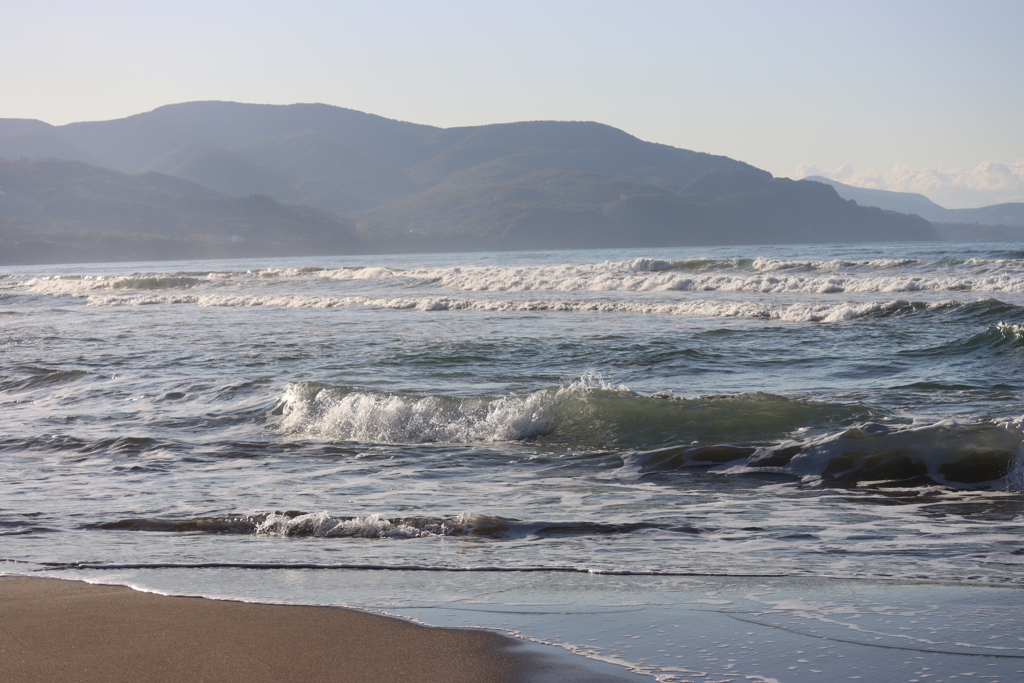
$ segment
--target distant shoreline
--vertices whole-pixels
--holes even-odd
[[[256,245],[233,243],[214,243],[199,240],[174,242],[175,248],[168,250],[167,255],[159,255],[149,250],[120,255],[105,248],[101,243],[82,250],[64,249],[55,250],[50,256],[19,258],[19,251],[12,249],[0,239],[0,267],[54,266],[91,264],[160,263],[179,261],[199,261],[294,258],[331,258],[466,253],[565,252],[595,250],[601,251],[616,250],[707,249],[744,247],[754,249],[763,247],[808,246],[802,243],[784,244],[762,243],[718,245],[708,244],[665,246],[652,246],[569,248],[535,248],[489,247],[453,243],[430,248],[385,249],[370,247],[348,251],[312,248],[308,249],[274,250],[264,245],[262,250]],[[985,238],[964,239],[950,232],[947,239],[907,242],[915,244],[929,244],[951,242],[967,242],[976,243],[1021,241],[1017,239],[987,233]],[[855,242],[836,242],[853,246],[871,243]],[[154,240],[153,246],[163,245],[164,241]]]

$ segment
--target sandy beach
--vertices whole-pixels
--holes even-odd
[[[521,651],[518,641],[486,631],[424,627],[397,619],[337,608],[273,605],[155,595],[121,587],[37,578],[0,577],[0,658],[6,683],[115,683],[120,681],[249,683],[286,681],[490,683],[523,681],[622,680],[579,668],[568,659]]]

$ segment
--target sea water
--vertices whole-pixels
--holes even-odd
[[[890,616],[886,641],[910,636],[909,650],[937,656],[964,647],[1011,681],[1024,666],[1020,639],[1001,640],[1018,625],[1024,574],[1024,406],[1024,250],[1018,244],[936,243],[358,256],[13,267],[0,268],[0,572],[120,582],[151,590],[242,599],[358,606],[434,623],[495,628],[614,662],[667,681],[702,676],[814,681],[814,660],[780,647],[781,659],[715,658],[677,642],[681,619],[728,618],[738,638],[813,630],[801,618],[864,640],[863,621],[838,624],[836,614]],[[985,604],[947,616],[968,634],[949,641],[920,633],[896,597],[949,585]],[[850,598],[816,603],[809,595],[853,592],[892,597],[886,609],[865,610]],[[926,675],[913,657],[891,680]],[[1001,609],[1000,629],[971,628]]]

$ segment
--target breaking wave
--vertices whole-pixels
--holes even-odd
[[[373,277],[398,277],[466,291],[711,291],[773,293],[882,293],[964,291],[993,292],[1024,292],[1024,275],[1019,264],[1010,261],[963,263],[956,269],[936,275],[933,270],[918,272],[911,267],[922,264],[917,259],[886,259],[866,261],[791,261],[763,258],[662,260],[642,258],[628,261],[577,265],[507,267],[479,266],[436,269],[402,270],[382,268],[320,271],[321,278],[350,279]]]
[[[932,262],[914,258],[859,260],[791,260],[759,257],[720,259],[666,259],[646,258],[585,264],[513,266],[471,266],[407,269],[382,266],[353,266],[338,268],[308,267],[222,272],[195,272],[118,275],[59,275],[3,283],[4,290],[55,295],[87,295],[105,291],[114,292],[175,290],[217,287],[227,284],[238,287],[260,287],[262,283],[338,280],[392,280],[407,286],[435,286],[463,291],[495,292],[554,291],[699,291],[740,292],[772,294],[798,293],[1024,292],[1024,267],[1016,259],[944,259]]]
[[[843,406],[796,400],[762,393],[704,397],[689,399],[668,395],[642,396],[623,386],[613,387],[594,375],[527,394],[466,398],[438,395],[395,394],[350,387],[337,387],[311,382],[290,384],[274,412],[279,416],[278,429],[302,438],[373,443],[478,443],[535,440],[583,449],[655,446],[687,440],[758,439],[778,438],[800,428],[850,424],[870,417],[871,412],[861,406]]]
[[[67,275],[28,279],[20,284],[19,289],[26,292],[54,295],[74,295],[100,291],[152,291],[194,288],[210,279],[178,274],[157,274],[145,275],[138,274],[123,276],[99,276]]]
[[[397,394],[308,382],[290,384],[275,410],[279,430],[302,438],[392,444],[532,441],[585,451],[623,451],[624,470],[640,477],[650,473],[702,468],[728,474],[778,473],[832,486],[946,486],[960,488],[1021,488],[1024,484],[1024,432],[1019,421],[962,424],[950,419],[923,426],[893,427],[870,421],[877,418],[864,406],[817,403],[761,393],[682,398],[671,395],[639,395],[622,386],[611,386],[598,377],[587,377],[527,394],[462,398],[453,396]]]
[[[970,305],[953,301],[930,303],[897,299],[884,301],[823,303],[807,302],[782,303],[750,301],[731,301],[702,299],[668,303],[652,303],[640,301],[481,299],[428,296],[414,296],[383,298],[371,297],[336,297],[301,295],[263,296],[233,295],[165,295],[89,296],[88,306],[193,305],[211,307],[339,308],[359,306],[398,310],[415,310],[429,312],[457,311],[589,313],[667,315],[698,317],[733,317],[796,322],[842,322],[863,318],[898,316],[927,310],[946,311]]]

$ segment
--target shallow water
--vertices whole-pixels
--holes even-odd
[[[683,577],[589,574],[462,572],[431,572],[427,580],[421,571],[386,570],[248,569],[218,567],[205,570],[205,584],[218,586],[217,597],[229,586],[232,598],[250,601],[334,605],[366,609],[432,625],[487,628],[551,646],[613,666],[605,673],[628,673],[663,683],[865,680],[875,682],[952,683],[967,680],[1018,682],[1024,674],[1024,656],[1019,627],[1024,591],[981,585],[780,577]],[[124,584],[167,594],[197,594],[195,569],[151,569],[56,572],[54,576]]]
[[[5,423],[0,435],[0,572],[75,570],[115,578],[128,571],[137,586],[172,564],[203,594],[237,596],[238,588],[209,567],[300,566],[546,570],[671,577],[706,574],[934,581],[993,586],[1024,585],[1021,394],[1024,383],[1024,253],[1016,245],[943,243],[378,256],[21,267],[0,271],[0,397]],[[289,600],[323,600],[298,581]]]

